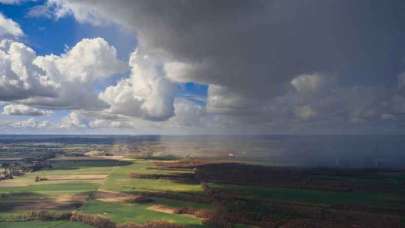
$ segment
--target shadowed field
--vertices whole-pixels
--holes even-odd
[[[400,227],[403,222],[404,206],[405,173],[400,170],[364,170],[315,169],[287,167],[272,167],[219,160],[190,160],[134,159],[116,160],[88,158],[81,160],[80,156],[74,159],[52,159],[52,168],[29,173],[18,177],[0,182],[0,227],[125,227],[124,224],[130,224],[134,227],[169,227],[172,223],[182,227],[383,227]],[[34,211],[45,211],[40,213]]]

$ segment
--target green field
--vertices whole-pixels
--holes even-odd
[[[178,183],[170,180],[156,179],[147,179],[130,177],[130,173],[143,174],[161,174],[182,173],[188,171],[166,171],[153,169],[154,167],[153,161],[145,160],[134,160],[131,165],[125,166],[115,167],[111,172],[104,184],[100,186],[100,190],[104,190],[118,192],[123,192],[139,194],[150,193],[169,192],[175,194],[182,194],[186,193],[199,194],[203,194],[203,190],[201,184],[190,184]],[[202,226],[201,219],[194,218],[187,215],[182,215],[162,213],[149,210],[148,207],[154,204],[163,205],[174,208],[190,207],[198,209],[209,209],[211,205],[191,202],[154,197],[154,203],[142,203],[120,204],[108,203],[92,201],[83,206],[82,210],[89,213],[93,213],[102,214],[110,218],[114,221],[120,223],[130,222],[139,223],[144,223],[152,221],[159,221],[161,220],[191,226]]]
[[[58,161],[52,163],[53,167],[52,169],[39,171],[25,174],[24,176],[17,177],[12,180],[8,180],[4,187],[0,185],[0,193],[30,192],[37,193],[44,193],[48,194],[64,192],[66,193],[94,191],[102,184],[102,181],[94,180],[66,180],[51,181],[35,182],[36,176],[45,177],[79,175],[108,175],[116,165],[121,163],[113,160],[101,161]]]
[[[29,222],[0,222],[0,228],[25,228],[29,227],[30,228],[91,228],[91,226],[76,222],[58,221],[51,221],[45,222],[35,221],[31,221]]]
[[[84,206],[79,210],[88,213],[101,214],[112,219],[112,221],[119,223],[126,223],[130,222],[143,224],[148,222],[155,221],[167,221],[173,223],[182,224],[187,225],[193,227],[200,227],[202,224],[200,220],[196,218],[190,216],[173,214],[162,213],[149,210],[148,207],[149,207],[156,203],[131,204],[115,203],[106,203],[98,201],[90,201]]]
[[[353,181],[357,183],[364,183],[389,184],[392,188],[386,192],[339,191],[293,187],[266,186],[243,184],[227,184],[216,181],[205,182],[195,179],[186,179],[190,177],[195,178],[195,168],[164,168],[158,160],[138,159],[131,160],[58,160],[52,162],[52,168],[26,174],[7,181],[0,182],[0,227],[91,227],[80,223],[64,221],[33,221],[26,221],[30,216],[32,211],[37,211],[50,204],[56,205],[45,210],[52,212],[65,213],[76,212],[86,215],[92,215],[107,219],[116,224],[132,223],[137,224],[146,224],[152,222],[164,222],[180,224],[186,227],[213,227],[206,224],[203,218],[197,216],[198,212],[215,212],[220,209],[229,214],[229,218],[236,227],[246,227],[246,225],[258,225],[258,221],[269,218],[279,222],[286,222],[295,213],[273,211],[272,202],[283,203],[297,203],[314,207],[332,207],[338,205],[355,206],[362,206],[378,210],[391,210],[396,215],[397,211],[403,210],[404,201],[402,188],[404,181],[403,175],[345,176],[317,175],[318,180]],[[196,214],[179,212],[185,209],[196,212]],[[132,200],[142,196],[148,201],[140,201]],[[47,178],[42,181],[35,181],[36,177]],[[93,175],[94,179],[82,179]],[[303,215],[297,215],[300,219]]]
[[[156,192],[167,191],[185,193],[202,193],[202,188],[200,184],[188,184],[178,183],[170,180],[158,179],[151,179],[137,178],[129,177],[130,173],[141,174],[171,174],[175,173],[177,174],[186,172],[188,171],[173,171],[150,169],[154,167],[153,161],[145,160],[134,160],[132,164],[128,166],[117,167],[113,169],[106,181],[101,187],[103,189],[112,191],[139,192]]]
[[[215,189],[239,194],[249,198],[280,201],[305,203],[329,205],[340,205],[344,204],[355,205],[365,205],[375,207],[398,208],[404,207],[402,203],[403,197],[401,194],[365,192],[342,192],[326,191],[312,190],[288,188],[257,187],[247,186],[216,184],[210,184],[209,186]]]
[[[0,203],[4,205],[28,202],[31,200],[39,199],[48,200],[56,198],[61,195],[73,195],[81,193],[89,194],[98,190],[114,192],[137,193],[135,194],[150,192],[170,192],[174,194],[195,193],[203,194],[202,187],[198,184],[193,184],[177,183],[170,180],[136,178],[130,177],[130,173],[146,174],[167,173],[174,173],[171,171],[164,171],[153,169],[154,165],[152,161],[144,160],[122,161],[59,161],[53,163],[53,168],[49,170],[44,170],[28,174],[9,181],[8,185],[13,184],[17,186],[0,186],[0,193],[3,200]],[[104,202],[97,200],[90,200],[84,203],[78,210],[83,213],[99,215],[108,218],[117,223],[126,223],[130,222],[142,224],[155,221],[163,221],[185,225],[188,227],[203,227],[201,219],[188,215],[165,213],[154,211],[148,208],[156,204],[172,208],[179,208],[190,207],[198,209],[211,209],[210,205],[206,204],[157,197],[153,197],[153,202],[149,203],[116,203]],[[69,175],[108,175],[107,179],[94,181],[84,180],[69,180],[47,181],[35,182],[35,176],[47,177],[66,176]],[[10,220],[13,216],[18,217],[22,212],[18,210],[8,209],[5,206],[1,211],[0,216],[0,220]],[[51,222],[45,226],[43,222],[32,222],[32,227],[64,227],[61,225],[71,225],[71,228],[78,224],[61,223]],[[18,227],[27,225],[31,225],[31,223],[2,223],[8,227]]]
[[[94,183],[82,182],[76,182],[70,181],[72,182],[59,183],[47,184],[49,183],[39,184],[35,184],[24,187],[4,187],[0,188],[0,193],[20,193],[24,192],[35,193],[49,194],[70,193],[76,193],[93,191],[97,190],[97,189],[99,185]]]

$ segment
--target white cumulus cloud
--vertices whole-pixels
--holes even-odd
[[[30,118],[30,119],[14,122],[10,124],[9,123],[10,127],[17,128],[28,129],[26,128],[41,129],[51,128],[52,126],[52,125],[49,121],[43,120],[35,120],[34,118]]]
[[[79,128],[85,128],[87,127],[87,123],[86,123],[84,118],[82,117],[80,113],[76,111],[71,111],[67,116],[62,119],[60,124],[59,127],[64,129]]]
[[[6,36],[8,35],[14,37],[19,37],[24,35],[23,31],[17,23],[11,19],[6,18],[1,12],[0,14],[0,37]]]
[[[98,80],[104,79],[116,73],[126,69],[125,65],[117,59],[117,53],[115,48],[110,45],[102,38],[97,38],[93,39],[84,39],[82,40],[66,53],[60,56],[50,55],[44,56],[40,56],[35,60],[35,64],[43,70],[51,78],[56,81],[66,81],[84,84],[94,82]]]
[[[313,74],[303,74],[298,76],[291,80],[291,84],[298,92],[303,93],[315,93],[321,90],[331,82],[331,79],[325,77],[327,76],[315,73]]]
[[[117,53],[115,48],[108,44],[108,42],[101,38],[84,39],[79,42],[72,48],[62,55],[53,55],[37,56],[35,52],[24,44],[19,42],[8,40],[4,40],[0,42],[0,100],[6,101],[19,100],[19,103],[55,109],[65,108],[70,109],[86,109],[91,110],[108,108],[107,104],[99,99],[95,88],[95,84],[113,75],[126,71],[128,66],[117,58]]]
[[[22,115],[37,116],[48,115],[52,113],[52,111],[45,110],[39,109],[32,107],[20,104],[10,104],[3,107],[3,114],[10,115]]]
[[[107,104],[99,99],[94,87],[96,83],[102,81],[111,76],[123,72],[127,70],[127,65],[119,60],[117,57],[116,49],[110,45],[102,38],[97,38],[93,39],[83,39],[67,52],[59,56],[53,55],[40,56],[36,57],[33,63],[44,72],[44,76],[50,79],[54,82],[60,85],[57,97],[33,97],[24,101],[27,104],[32,104],[52,108],[85,109],[92,110],[108,108]]]
[[[52,97],[56,96],[56,84],[47,77],[43,75],[41,69],[32,63],[36,59],[36,54],[32,49],[21,43],[9,40],[2,40],[0,43],[0,100],[5,101],[23,99],[31,97]]]
[[[139,50],[132,53],[130,58],[131,74],[130,78],[124,79],[113,86],[108,87],[104,92],[100,94],[100,98],[110,105],[109,113],[119,114],[153,120],[164,120],[174,115],[174,109],[173,105],[176,89],[175,84],[165,77],[161,64],[155,58],[142,53]]]

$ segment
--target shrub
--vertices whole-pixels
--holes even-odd
[[[174,224],[162,221],[158,221],[156,222],[152,222],[145,224],[134,224],[130,223],[126,224],[118,225],[117,228],[184,228],[184,226],[182,225]]]
[[[98,228],[115,228],[116,226],[116,224],[110,220],[106,218],[100,216],[87,214],[83,214],[78,212],[74,212],[71,217],[70,219],[71,221],[75,221],[90,225],[94,226]]]
[[[150,203],[155,201],[151,198],[144,196],[139,196],[137,197],[136,197],[128,201],[130,203]]]
[[[49,211],[41,211],[37,212],[35,210],[32,214],[37,216],[39,220],[69,220],[72,214],[71,212],[67,212]]]
[[[35,182],[46,181],[49,179],[45,177],[36,176],[35,178]]]
[[[179,208],[175,210],[176,215],[177,214],[187,214],[196,216],[196,217],[205,219],[209,218],[213,216],[213,212],[212,212],[208,210],[201,209],[189,208]]]

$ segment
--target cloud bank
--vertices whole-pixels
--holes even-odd
[[[3,114],[10,115],[19,115],[36,116],[49,115],[53,112],[47,110],[43,110],[28,106],[24,105],[14,104],[10,104],[3,107]]]
[[[54,109],[87,109],[91,110],[107,108],[107,104],[99,99],[94,87],[96,83],[113,75],[126,71],[127,67],[124,63],[117,59],[115,47],[110,46],[103,38],[97,38],[93,39],[84,39],[78,43],[71,49],[65,53],[59,56],[53,55],[37,56],[35,52],[24,44],[15,41],[7,40],[0,41],[0,70],[1,74],[0,81],[0,99],[4,101],[18,101],[27,105],[33,105],[45,108]]]
[[[2,100],[17,100],[23,104],[41,107],[98,112],[92,120],[87,113],[85,122],[68,115],[65,126],[107,127],[146,126],[152,128],[177,128],[213,131],[228,131],[232,133],[255,132],[259,133],[288,132],[332,133],[359,132],[403,131],[403,119],[405,108],[404,64],[405,52],[405,15],[402,11],[405,5],[402,1],[368,1],[356,2],[348,0],[302,1],[269,0],[198,1],[102,0],[48,0],[44,7],[46,16],[53,15],[56,19],[72,15],[79,23],[86,23],[96,26],[113,25],[130,31],[137,39],[136,51],[131,54],[128,66],[116,58],[116,50],[101,39],[83,40],[62,56],[36,56],[34,52],[22,65],[26,67],[29,76],[25,77],[23,72],[15,72],[11,66],[17,60],[3,61],[10,66],[6,76],[15,80],[14,84],[5,84],[3,88],[13,88],[1,95]],[[180,97],[176,87],[187,82],[207,85],[209,89],[202,105]],[[97,81],[103,81],[112,75],[126,72],[129,67],[130,74],[98,93],[93,88]],[[11,59],[10,48],[4,48],[4,59]],[[154,121],[160,121],[158,126]]]

